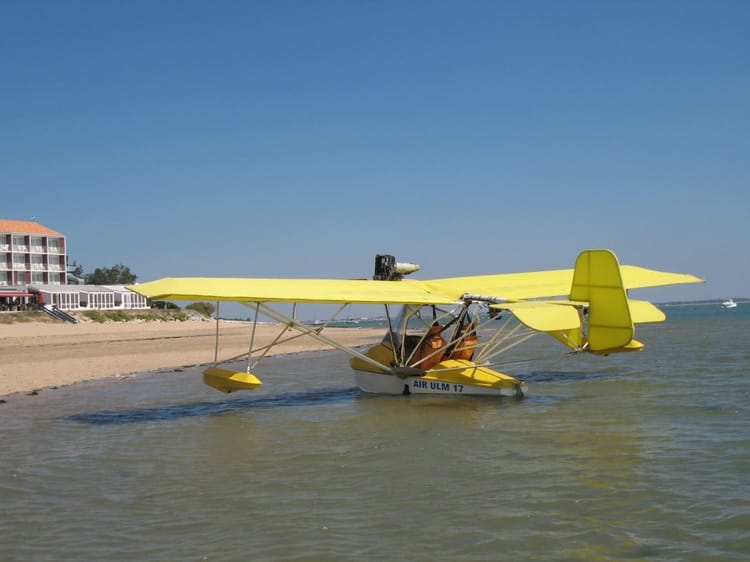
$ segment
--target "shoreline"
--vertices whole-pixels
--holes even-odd
[[[212,319],[162,322],[88,323],[71,324],[38,322],[0,325],[0,399],[22,393],[33,394],[45,389],[67,386],[78,382],[152,372],[162,372],[213,364],[216,324]],[[248,352],[252,322],[220,321],[218,358],[220,362]],[[373,343],[382,338],[383,328],[330,328],[324,332],[343,344],[354,347]],[[297,338],[277,345],[267,354],[271,356],[335,349],[308,337]],[[269,344],[285,330],[280,324],[257,324],[255,336],[255,348]]]

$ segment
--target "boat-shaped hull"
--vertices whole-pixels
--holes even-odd
[[[478,366],[470,361],[460,360],[447,360],[441,362],[422,376],[401,376],[366,370],[354,369],[355,382],[363,392],[376,394],[397,395],[419,394],[450,395],[503,396],[521,398],[527,393],[527,387],[522,382],[508,375],[483,367]]]

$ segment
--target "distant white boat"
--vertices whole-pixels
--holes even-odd
[[[736,308],[737,304],[734,300],[730,298],[722,303],[722,307],[725,308]]]

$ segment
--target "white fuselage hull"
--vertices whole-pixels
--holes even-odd
[[[353,370],[356,383],[363,392],[377,394],[398,395],[421,394],[446,395],[502,396],[519,397],[516,388],[497,388],[437,380],[431,380],[412,376],[400,377],[393,375],[356,370]],[[523,384],[520,389],[524,396],[528,388]]]

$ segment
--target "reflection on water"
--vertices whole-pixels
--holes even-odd
[[[335,352],[272,359],[260,374],[265,386],[252,394],[222,395],[202,385],[197,370],[86,384],[14,398],[0,406],[3,431],[0,459],[0,541],[3,560],[426,560],[601,560],[605,559],[744,560],[750,550],[750,406],[746,368],[750,346],[747,316],[709,317],[675,319],[655,330],[642,329],[645,352],[605,358],[562,355],[539,342],[539,361],[508,369],[529,382],[531,395],[522,401],[468,397],[363,395],[353,388],[347,361]]]

